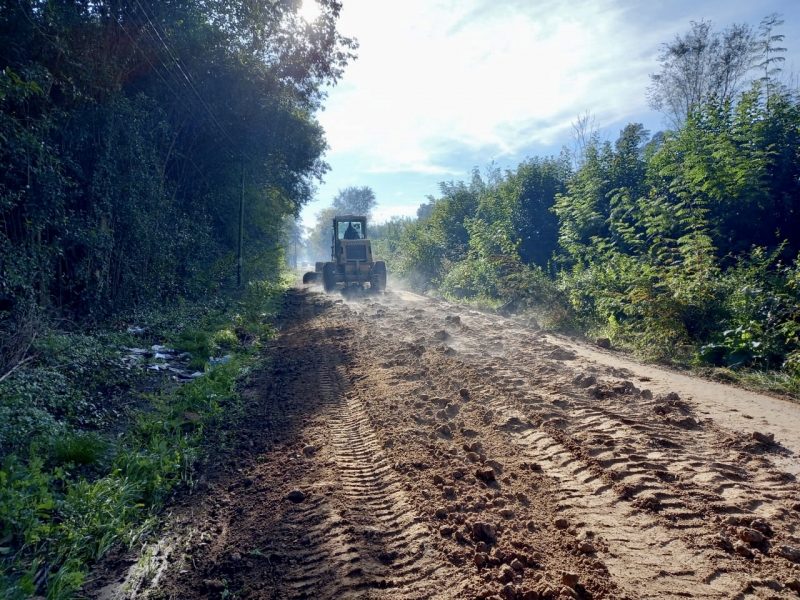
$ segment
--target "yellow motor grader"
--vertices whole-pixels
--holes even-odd
[[[316,263],[314,272],[306,272],[303,277],[303,284],[321,282],[326,292],[333,292],[341,283],[346,287],[356,285],[363,288],[366,283],[372,291],[385,292],[387,275],[385,261],[374,261],[370,242],[367,238],[366,216],[345,215],[333,217],[332,256],[330,261]]]

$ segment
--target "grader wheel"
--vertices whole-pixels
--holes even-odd
[[[381,261],[376,261],[374,265],[370,284],[373,289],[378,292],[384,292],[386,288],[387,276],[385,262]]]
[[[326,262],[324,265],[322,274],[324,290],[327,293],[333,292],[336,287],[336,267],[335,263],[331,262]]]

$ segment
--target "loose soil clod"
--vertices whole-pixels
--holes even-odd
[[[604,349],[610,349],[611,347],[611,342],[609,338],[597,338],[596,343],[597,346]]]
[[[774,443],[774,434],[765,434],[757,431],[752,433],[752,438],[756,441],[765,444],[769,445]]]

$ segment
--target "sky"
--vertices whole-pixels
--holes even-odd
[[[778,11],[786,21],[777,33],[785,34],[785,72],[800,72],[800,0],[675,0],[668,2],[626,0],[344,0],[339,32],[359,40],[358,58],[350,64],[336,86],[329,88],[325,109],[316,115],[325,130],[329,148],[324,160],[332,167],[318,188],[315,200],[302,209],[302,224],[312,227],[317,212],[328,206],[339,189],[349,186],[371,186],[379,203],[372,220],[382,222],[393,216],[412,216],[429,195],[439,197],[439,182],[466,180],[474,167],[484,170],[489,164],[512,169],[528,157],[553,155],[571,144],[572,122],[589,110],[602,137],[613,141],[628,122],[640,122],[653,133],[665,127],[663,117],[647,108],[646,94],[650,73],[657,73],[660,45],[689,30],[691,21],[710,20],[720,29],[743,21],[756,27],[764,16]],[[313,19],[313,0],[304,0],[306,14]]]

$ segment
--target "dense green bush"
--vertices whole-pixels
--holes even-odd
[[[794,91],[773,86],[768,102],[763,84],[757,83],[734,102],[712,98],[689,114],[681,128],[651,136],[638,124],[627,125],[614,144],[590,137],[571,171],[567,152],[558,158],[528,160],[506,173],[490,170],[484,178],[475,171],[471,183],[442,184],[442,197],[425,205],[427,215],[405,225],[397,241],[388,247],[394,270],[420,289],[434,289],[450,298],[502,310],[532,311],[550,326],[610,337],[617,346],[629,347],[647,358],[747,370],[785,370],[767,386],[793,391],[799,370],[800,294],[798,268],[800,245],[800,100]],[[549,217],[555,219],[559,238],[555,242]]]
[[[800,280],[800,264],[796,259],[791,265],[784,264],[779,258],[784,246],[780,246],[770,253],[761,248],[755,248],[729,269],[720,283],[724,317],[721,321],[722,331],[717,330],[710,336],[711,342],[700,348],[698,358],[702,361],[730,367],[756,366],[773,370],[785,365],[791,373],[794,357],[800,349],[800,296],[797,285]]]

